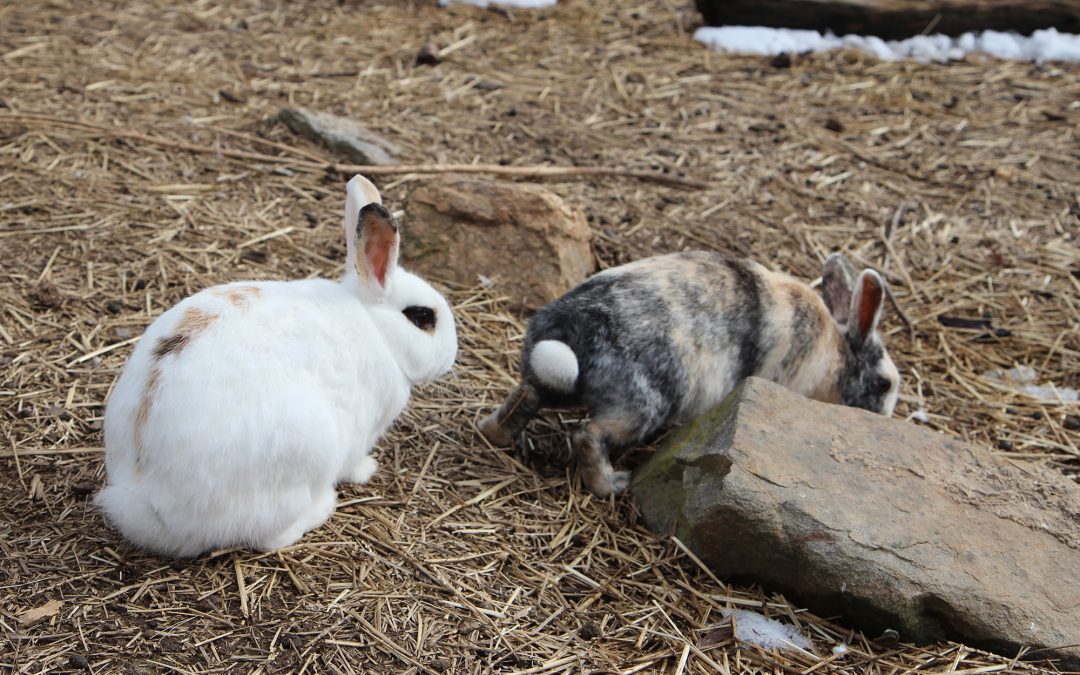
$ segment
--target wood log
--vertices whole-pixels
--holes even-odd
[[[1012,31],[1027,34],[1039,29],[1053,27],[1062,32],[1080,33],[1080,0],[695,0],[707,26],[752,25],[831,31],[836,35],[855,34],[875,35],[888,39],[901,39],[926,32],[941,33],[954,36],[970,31],[985,30]]]

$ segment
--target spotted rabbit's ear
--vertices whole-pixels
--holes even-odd
[[[353,260],[362,286],[370,297],[377,300],[385,298],[389,289],[389,282],[397,265],[400,246],[400,234],[398,226],[392,214],[383,205],[376,203],[369,203],[360,209],[355,233],[357,245]]]
[[[834,319],[841,325],[846,325],[850,317],[851,300],[855,275],[854,270],[844,255],[840,253],[833,253],[827,259],[824,265],[822,277],[822,293],[825,303]]]
[[[862,345],[876,330],[879,321],[884,300],[884,282],[875,270],[864,270],[859,276],[855,284],[855,289],[851,299],[850,312],[849,316],[853,318],[848,326],[848,335],[853,344]]]

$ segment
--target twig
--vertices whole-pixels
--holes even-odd
[[[111,137],[203,154],[212,154],[236,159],[289,165],[341,173],[360,173],[368,175],[479,173],[518,177],[571,177],[604,176],[634,178],[689,189],[705,189],[708,184],[696,180],[650,171],[639,171],[608,167],[580,166],[563,167],[555,166],[508,166],[489,164],[422,164],[370,165],[348,164],[270,155],[248,151],[232,150],[168,139],[132,131],[125,131],[84,122],[74,122],[45,115],[29,113],[8,113],[0,115],[0,121],[34,122],[106,134]]]

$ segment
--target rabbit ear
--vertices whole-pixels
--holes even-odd
[[[348,248],[349,260],[355,259],[355,250],[358,216],[360,209],[370,203],[382,203],[381,197],[376,187],[368,180],[357,173],[346,185],[346,197],[344,221],[345,232]]]
[[[393,215],[381,204],[372,202],[364,206],[359,210],[357,226],[355,231],[356,247],[353,260],[362,285],[377,299],[385,297],[389,280],[396,269],[400,245],[400,232]]]
[[[369,203],[382,203],[381,195],[375,185],[363,176],[358,174],[349,180],[346,186],[347,194],[346,210],[354,215],[358,213],[359,209]]]
[[[346,184],[346,200],[344,221],[349,259],[356,271],[367,298],[377,301],[385,297],[387,282],[396,268],[399,246],[399,237],[397,225],[391,214],[383,207],[378,189],[366,178],[357,174]]]
[[[857,345],[861,345],[876,331],[884,300],[884,291],[883,282],[878,273],[872,270],[864,270],[859,276],[855,285],[855,290],[851,298],[850,315],[853,319],[848,327],[848,336]]]
[[[828,256],[823,269],[822,280],[822,293],[825,303],[834,319],[841,325],[847,324],[850,316],[852,289],[855,276],[854,270],[844,255],[840,253],[834,253]]]

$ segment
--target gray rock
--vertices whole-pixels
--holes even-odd
[[[472,286],[482,277],[491,278],[497,291],[508,296],[515,308],[535,309],[561,295],[585,279],[594,269],[590,231],[583,215],[570,209],[559,197],[541,186],[467,178],[447,177],[422,184],[411,193],[405,205],[408,246],[404,252],[406,265],[419,271],[426,277]]]
[[[302,108],[283,108],[278,117],[295,133],[315,142],[321,143],[347,158],[351,163],[373,165],[390,165],[399,163],[394,156],[401,153],[398,147],[367,128],[359,122],[327,113],[312,111]]]
[[[817,614],[842,614],[842,621],[873,636],[889,628],[899,630],[901,640],[923,643],[947,637],[1012,656],[1023,645],[1042,650],[1037,656],[1061,658],[1069,669],[1080,665],[1080,488],[1060,475],[1030,464],[1013,464],[951,438],[908,423],[859,410],[810,401],[766,380],[751,378],[715,409],[675,433],[636,474],[632,489],[647,523],[658,532],[677,536],[722,577],[750,580],[790,593]]]

